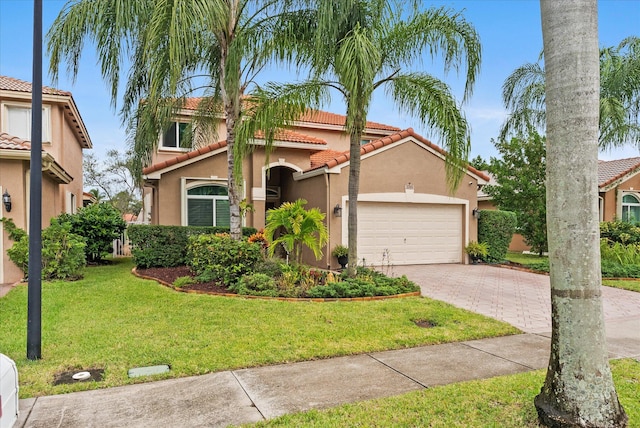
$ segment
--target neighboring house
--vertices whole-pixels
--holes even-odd
[[[640,222],[640,157],[608,161],[599,161],[598,166],[598,176],[599,210],[600,221],[611,221],[615,219],[619,219],[625,221]]]
[[[623,221],[640,222],[640,157],[598,162],[598,189],[599,221],[612,221],[618,219]],[[478,209],[495,209],[490,196],[479,189],[478,194]],[[525,251],[529,249],[520,235],[515,234],[509,249],[513,251]],[[487,183],[493,185],[497,184],[491,176],[491,181]]]
[[[464,248],[469,241],[477,239],[477,223],[471,212],[476,206],[476,190],[488,177],[473,168],[468,168],[459,188],[452,196],[448,192],[445,174],[445,152],[415,132],[368,121],[363,137],[359,200],[358,256],[367,264],[465,263]],[[246,214],[243,224],[260,229],[264,227],[266,211],[288,201],[304,198],[309,202],[307,208],[316,207],[325,213],[330,240],[320,261],[315,261],[309,254],[305,254],[305,261],[323,267],[337,267],[337,260],[330,255],[331,249],[338,244],[347,245],[349,138],[344,129],[345,116],[319,111],[306,113],[291,129],[279,132],[268,160],[263,147],[265,142],[256,136],[255,149],[244,161],[243,196],[255,210]],[[182,113],[180,118],[161,139],[154,163],[143,171],[145,182],[145,212],[150,213],[150,223],[166,225],[229,225],[229,205],[227,193],[227,170],[226,141],[222,140],[194,150],[182,149],[181,135],[198,101],[194,100]],[[218,134],[225,138],[222,126]]]
[[[51,218],[63,212],[74,213],[83,203],[82,150],[92,146],[91,142],[71,93],[43,86],[42,167],[42,227],[48,227]],[[30,166],[31,98],[32,88],[31,83],[0,75],[0,194],[9,194],[11,201],[11,211],[2,203],[0,217],[10,218],[20,228],[28,230]],[[13,245],[0,222],[0,283],[12,283],[22,279],[22,272],[8,259],[7,250]]]

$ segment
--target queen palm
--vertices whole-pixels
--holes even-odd
[[[599,143],[601,150],[631,144],[640,146],[640,37],[631,36],[627,38],[616,46],[600,49],[600,102]],[[545,75],[541,54],[539,62],[525,64],[517,68],[503,83],[503,101],[509,112],[509,116],[501,128],[500,139],[506,139],[509,134],[527,131],[530,126],[543,132],[546,122],[545,97]]]
[[[466,64],[465,100],[470,94],[479,70],[481,53],[479,38],[473,27],[458,13],[442,8],[419,11],[420,2],[392,2],[388,0],[307,0],[310,12],[296,21],[297,25],[294,33],[299,35],[296,54],[300,66],[309,67],[310,80],[299,84],[269,85],[262,89],[261,96],[278,102],[268,104],[268,108],[275,108],[280,104],[289,105],[297,103],[319,107],[329,99],[330,90],[338,91],[346,105],[346,129],[350,137],[348,225],[349,273],[353,276],[357,262],[357,199],[359,188],[360,156],[360,144],[373,94],[377,89],[384,87],[387,94],[401,112],[417,118],[433,129],[449,153],[447,157],[447,175],[450,186],[453,190],[461,179],[470,147],[469,126],[448,86],[441,80],[425,72],[409,70],[411,66],[419,65],[425,56],[442,54],[445,71]]]
[[[76,77],[84,43],[90,40],[95,46],[103,77],[111,87],[112,104],[116,104],[121,77],[129,64],[121,113],[131,132],[139,173],[149,162],[158,142],[158,138],[187,98],[195,93],[204,92],[195,120],[194,145],[210,141],[222,114],[225,120],[226,130],[231,235],[236,239],[241,238],[240,189],[243,156],[251,149],[249,143],[257,126],[266,126],[271,130],[280,124],[262,116],[260,125],[245,126],[243,97],[260,71],[272,60],[285,58],[289,42],[286,20],[291,2],[276,0],[69,0],[48,32],[48,47],[51,58],[50,69],[54,77],[58,76],[60,63],[65,60],[69,72]],[[272,141],[274,132],[264,132],[267,145]]]

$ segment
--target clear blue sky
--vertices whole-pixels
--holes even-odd
[[[513,70],[524,63],[536,61],[543,45],[538,0],[443,0],[422,2],[427,6],[446,6],[455,10],[463,10],[464,15],[479,32],[483,48],[482,69],[472,97],[463,108],[472,126],[472,156],[481,155],[486,158],[497,154],[489,139],[495,138],[506,114],[501,101],[501,87],[504,80]],[[72,92],[87,127],[97,155],[102,157],[107,150],[113,148],[124,149],[126,134],[115,111],[111,105],[110,96],[99,72],[93,50],[89,48],[85,52],[77,80],[74,84],[64,72],[55,86],[48,75],[48,59],[45,58],[43,84]],[[32,34],[33,0],[0,0],[0,74],[28,81],[32,81]],[[599,0],[599,37],[601,46],[616,45],[627,36],[640,34],[640,0]],[[439,144],[421,124],[413,119],[400,116],[380,91],[374,101],[367,119],[405,128],[412,127],[421,134]],[[444,79],[460,99],[464,83],[463,75],[457,76],[455,72],[443,77],[439,67],[426,60],[420,67]],[[43,24],[45,33],[65,3],[65,0],[43,0]],[[636,147],[601,154],[601,159],[609,159],[636,156],[640,153]],[[338,113],[345,112],[341,100],[336,99],[328,110]],[[277,74],[265,75],[263,79],[281,78],[282,72]]]

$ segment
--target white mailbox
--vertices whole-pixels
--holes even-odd
[[[18,374],[16,366],[13,360],[0,353],[0,428],[12,428],[18,417],[19,401],[18,392]]]

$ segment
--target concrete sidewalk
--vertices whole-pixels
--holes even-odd
[[[333,407],[341,404],[396,395],[433,386],[517,373],[547,367],[550,343],[550,306],[549,277],[488,266],[441,265],[394,267],[394,274],[405,274],[421,286],[422,294],[511,323],[527,333],[519,335],[280,365],[221,372],[202,376],[166,380],[113,388],[20,400],[21,416],[15,427],[140,427],[157,426],[180,427],[213,427],[255,422],[293,412]],[[632,357],[640,358],[640,294],[603,286],[603,299],[610,358]]]
[[[147,427],[151,426],[182,427],[219,427],[259,421],[294,412],[333,407],[341,404],[396,395],[438,385],[517,373],[546,367],[549,353],[549,339],[540,335],[525,334],[505,337],[439,345],[264,367],[221,372],[200,376],[159,381],[127,386],[20,400],[21,415],[16,427]]]

